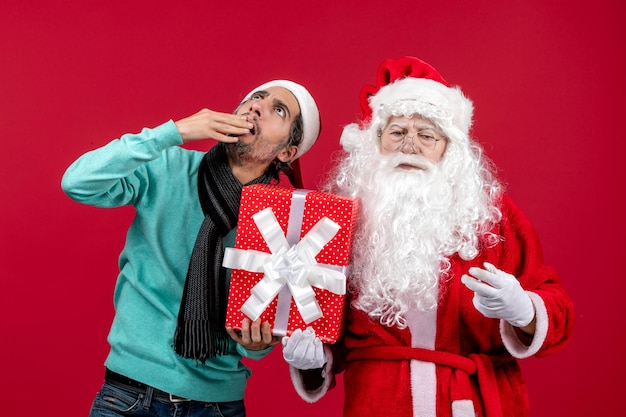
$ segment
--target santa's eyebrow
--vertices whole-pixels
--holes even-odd
[[[395,122],[386,127],[388,128],[386,129],[395,128],[399,128],[404,129],[408,128],[408,123]]]
[[[437,131],[437,129],[435,125],[428,123],[421,123],[418,125],[413,125],[414,128],[419,131],[424,130],[430,130]]]
[[[419,131],[426,130],[430,130],[437,131],[437,129],[435,125],[428,123],[421,123],[418,125],[412,124],[414,125],[410,125],[410,122],[395,122],[390,124],[387,128],[391,128],[394,127],[404,129],[411,127]]]

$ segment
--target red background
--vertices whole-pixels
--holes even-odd
[[[4,416],[86,416],[93,397],[102,382],[107,333],[113,316],[112,299],[117,260],[132,213],[132,209],[103,210],[72,203],[60,190],[60,178],[66,167],[79,155],[122,134],[192,114],[203,107],[230,112],[244,93],[270,78],[289,78],[302,82],[316,95],[323,118],[323,131],[318,145],[302,159],[306,188],[314,188],[328,168],[343,125],[356,120],[358,91],[363,84],[373,82],[376,68],[384,58],[415,55],[434,65],[450,83],[459,84],[476,105],[474,134],[500,169],[499,174],[541,235],[547,262],[556,267],[575,302],[577,323],[572,342],[556,356],[522,362],[530,391],[532,417],[612,415],[623,409],[621,379],[625,371],[622,296],[624,285],[617,262],[623,254],[624,216],[616,197],[622,191],[624,84],[624,2],[600,0],[589,3],[536,0],[515,1],[367,2],[348,0],[296,2],[200,1],[167,3],[147,1],[53,1],[3,0],[0,6],[0,197],[0,309],[0,402]],[[251,363],[254,371],[246,396],[250,417],[278,414],[335,417],[341,415],[342,391],[337,389],[313,406],[300,401],[291,387],[279,348],[263,361]]]

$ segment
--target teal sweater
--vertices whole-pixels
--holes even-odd
[[[182,140],[174,123],[170,121],[153,129],[144,129],[138,134],[128,134],[82,156],[68,168],[62,179],[62,189],[75,201],[100,207],[135,206],[136,215],[128,231],[124,248],[119,259],[120,272],[116,284],[114,299],[116,313],[108,338],[110,349],[105,365],[111,370],[175,395],[200,401],[233,401],[243,399],[246,381],[250,374],[250,369],[241,363],[242,356],[258,359],[266,355],[272,348],[261,351],[249,351],[231,340],[229,354],[209,360],[204,364],[178,356],[172,347],[175,328],[189,261],[197,234],[204,217],[198,198],[197,183],[197,170],[205,153],[181,148]],[[227,245],[232,246],[234,239],[234,231],[227,236]]]

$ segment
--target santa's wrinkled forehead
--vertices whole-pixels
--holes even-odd
[[[437,127],[435,123],[419,114],[415,113],[408,115],[393,115],[388,118],[385,123],[386,126],[392,125],[396,125],[412,127],[423,126],[427,126],[432,129],[436,129]]]

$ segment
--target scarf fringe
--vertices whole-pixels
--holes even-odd
[[[177,327],[174,337],[174,348],[177,354],[188,359],[193,359],[205,364],[207,359],[228,354],[230,336],[225,332],[208,331],[210,324],[210,320],[193,320],[186,321]]]

